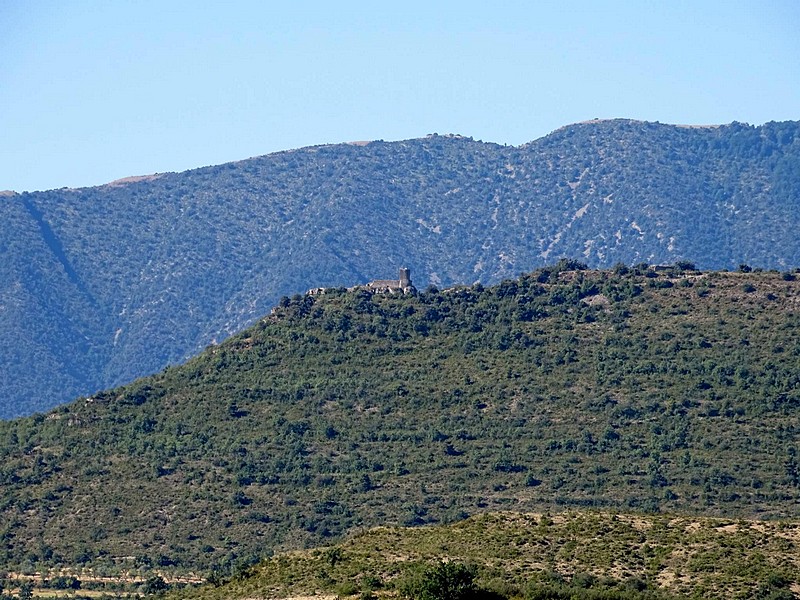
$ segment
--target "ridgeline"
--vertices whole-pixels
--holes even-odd
[[[0,363],[0,419],[31,414],[181,362],[259,319],[282,297],[318,286],[347,286],[381,276],[393,276],[400,266],[409,266],[419,287],[497,282],[569,255],[597,268],[644,262],[664,265],[690,259],[703,269],[736,269],[740,263],[781,270],[800,265],[800,122],[694,128],[614,119],[570,125],[521,147],[508,147],[457,136],[432,136],[414,140],[312,147],[182,172],[135,178],[98,187],[2,195],[0,203]]]

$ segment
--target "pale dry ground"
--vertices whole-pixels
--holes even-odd
[[[320,595],[318,596],[297,596],[288,598],[285,600],[334,600],[338,597],[334,595]]]
[[[98,576],[93,574],[89,571],[75,571],[67,569],[60,569],[51,571],[43,574],[39,572],[29,574],[14,572],[8,572],[5,577],[10,580],[40,582],[44,579],[50,579],[61,576],[68,577],[74,577],[83,582],[106,583],[121,583],[125,584],[138,583],[145,583],[151,575],[146,576],[134,575],[129,573],[114,577],[110,576]],[[197,584],[206,581],[198,576],[190,574],[182,576],[172,576],[156,572],[155,575],[161,576],[167,583]]]
[[[157,173],[155,174],[144,175],[138,176],[131,176],[123,178],[118,179],[103,185],[111,187],[117,187],[122,186],[133,183],[144,181],[148,181],[156,179],[162,176]]]
[[[339,597],[335,595],[302,595],[298,596],[291,596],[286,598],[282,598],[279,600],[335,600]],[[262,597],[255,597],[251,598],[246,598],[242,600],[273,600],[271,599],[266,599]]]
[[[95,590],[79,590],[75,591],[67,590],[51,590],[33,590],[33,598],[66,598],[64,599],[73,598],[79,596],[82,598],[99,598],[108,596],[107,592]],[[135,594],[120,594],[123,596],[132,596]]]

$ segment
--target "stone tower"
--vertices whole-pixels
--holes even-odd
[[[402,267],[399,271],[399,287],[404,290],[412,287],[412,284],[410,276],[410,271],[407,267]]]

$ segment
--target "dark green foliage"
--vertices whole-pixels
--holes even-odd
[[[271,551],[330,542],[353,528],[379,524],[421,525],[459,521],[478,512],[583,507],[773,518],[796,516],[800,395],[800,282],[784,280],[779,273],[662,272],[636,266],[626,274],[547,267],[493,287],[459,287],[410,295],[374,295],[357,290],[291,298],[260,323],[180,366],[40,415],[0,424],[0,561],[11,568],[43,569],[60,564],[109,569],[129,568],[121,557],[134,557],[141,570],[215,570],[228,574]],[[649,286],[649,281],[672,281],[673,287]],[[678,284],[691,277],[693,288]],[[743,292],[746,282],[758,291]]]
[[[757,600],[794,600],[796,597],[791,588],[793,581],[781,573],[772,573],[763,579],[752,597]]]
[[[645,592],[641,590],[623,589],[606,589],[602,588],[596,589],[587,589],[582,586],[576,586],[567,584],[555,585],[532,584],[526,591],[524,596],[525,600],[651,600],[661,599],[668,600],[674,597],[667,593],[659,592]]]
[[[81,581],[75,577],[69,576],[59,576],[50,580],[48,587],[53,589],[62,590],[76,590],[81,588]]]
[[[19,600],[31,600],[33,597],[33,593],[34,587],[32,582],[28,581],[23,581],[19,586],[18,596]]]
[[[574,124],[521,147],[505,147],[451,135],[398,142],[313,147],[180,173],[169,173],[130,182],[77,190],[66,189],[2,197],[0,207],[1,338],[0,418],[28,414],[172,365],[255,321],[279,300],[318,286],[348,286],[377,278],[395,277],[399,266],[409,266],[418,290],[481,281],[485,286],[565,256],[579,257],[592,267],[640,263],[643,256],[660,265],[693,266],[734,269],[743,261],[767,269],[800,264],[797,203],[800,196],[800,126],[796,123],[769,123],[756,129],[739,123],[713,128],[689,128],[622,120]],[[425,335],[432,325],[419,318],[411,335]],[[327,326],[346,336],[350,323],[331,320]],[[517,308],[528,321],[542,317],[524,304]],[[544,284],[560,267],[540,275]],[[502,348],[510,339],[498,337],[495,344]],[[480,314],[468,326],[479,327]]]
[[[456,562],[440,562],[434,566],[426,569],[418,579],[412,581],[401,590],[402,595],[411,600],[476,600],[481,597],[485,597],[485,593],[481,594],[475,582],[477,572],[475,568]]]
[[[154,576],[147,579],[147,580],[141,587],[140,592],[145,595],[155,595],[166,591],[169,587],[163,578],[159,576]]]

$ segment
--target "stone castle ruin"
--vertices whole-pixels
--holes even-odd
[[[378,280],[372,281],[367,284],[367,288],[375,292],[392,293],[400,292],[401,293],[408,293],[414,290],[410,275],[410,270],[405,267],[399,269],[399,280]]]
[[[364,286],[355,286],[347,289],[351,290],[364,288],[375,293],[413,293],[415,289],[412,282],[410,274],[410,269],[403,267],[399,269],[399,279],[395,280],[375,280],[370,282]],[[311,288],[307,293],[309,295],[320,295],[326,293],[327,288]]]

